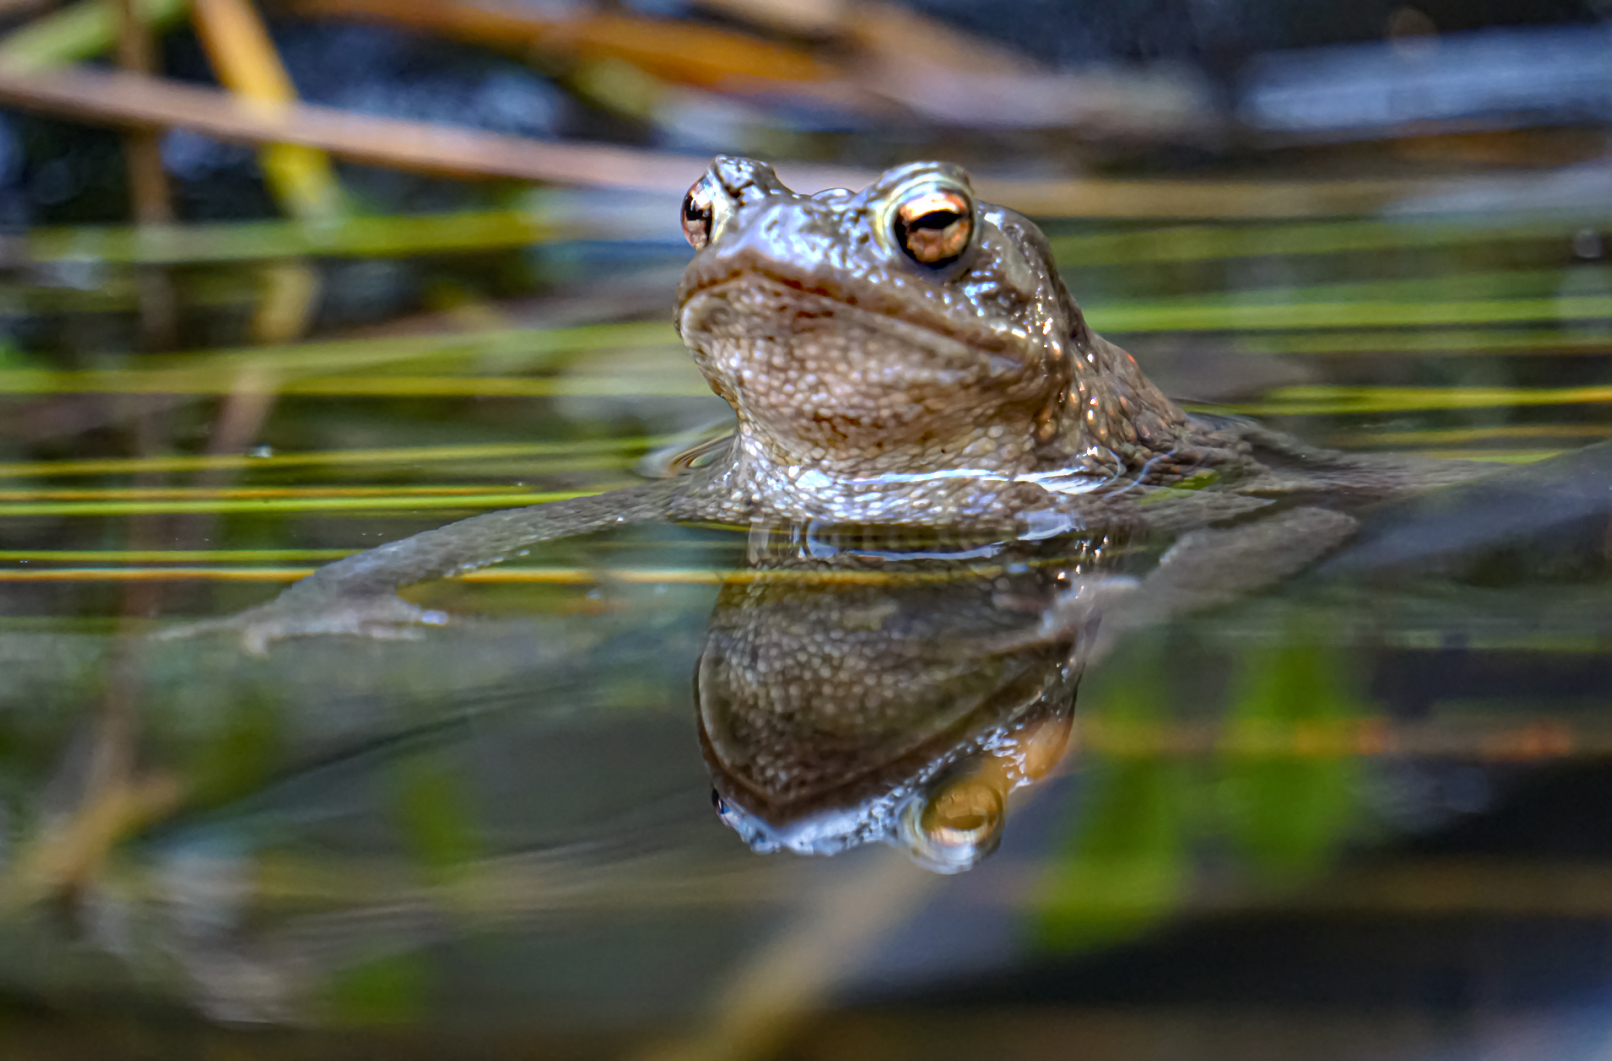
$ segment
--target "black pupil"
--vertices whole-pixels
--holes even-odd
[[[908,225],[909,229],[924,229],[941,230],[948,227],[960,219],[961,214],[950,211],[934,211],[917,218]]]
[[[709,212],[708,207],[696,202],[693,196],[685,198],[684,209],[684,216],[688,221],[704,223]]]

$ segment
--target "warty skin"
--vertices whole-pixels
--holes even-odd
[[[944,162],[917,163],[889,171],[862,192],[793,193],[762,162],[719,157],[684,199],[683,223],[696,252],[677,291],[675,321],[709,384],[736,410],[736,436],[707,465],[680,477],[603,494],[484,514],[328,564],[266,604],[227,619],[171,630],[168,637],[229,628],[256,654],[282,637],[329,633],[415,637],[419,625],[446,621],[395,596],[402,587],[496,563],[536,543],[638,522],[669,519],[763,525],[809,522],[956,529],[969,538],[1031,539],[1123,528],[1175,534],[1270,506],[1369,501],[1472,477],[1487,467],[1345,454],[1311,448],[1247,422],[1188,416],[1147,380],[1129,354],[1092,332],[1058,276],[1045,237],[1025,217],[975,199],[965,172]]]

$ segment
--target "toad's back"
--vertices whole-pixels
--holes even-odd
[[[215,625],[240,630],[248,649],[262,651],[277,638],[309,633],[352,632],[386,636],[443,618],[397,598],[396,588],[494,563],[538,542],[651,519],[843,523],[958,528],[973,536],[1032,538],[1142,524],[1171,534],[1266,507],[1277,494],[1293,500],[1375,499],[1473,476],[1480,468],[1313,451],[1247,423],[1210,424],[1188,417],[1145,378],[1129,355],[1091,331],[1057,275],[1045,237],[1023,216],[976,200],[965,172],[944,163],[920,163],[892,170],[862,192],[831,190],[804,197],[785,188],[764,163],[720,157],[684,199],[684,231],[697,251],[678,290],[676,324],[710,384],[737,412],[737,434],[718,459],[682,478],[479,516],[331,563],[267,604]],[[1273,528],[1290,536],[1288,555],[1307,558],[1339,539],[1339,522],[1302,516]],[[1217,489],[1159,491],[1204,472]],[[1263,545],[1258,550],[1262,578],[1288,569]],[[1198,603],[1217,597],[1195,583],[1176,597]],[[1257,583],[1239,560],[1232,581]]]

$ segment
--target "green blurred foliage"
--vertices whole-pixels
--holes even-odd
[[[1055,949],[1086,949],[1135,936],[1190,901],[1200,858],[1224,844],[1238,874],[1276,883],[1294,882],[1327,866],[1357,824],[1362,780],[1346,739],[1364,709],[1352,688],[1340,649],[1301,639],[1275,646],[1251,645],[1235,655],[1217,752],[1205,762],[1170,749],[1171,733],[1181,733],[1185,695],[1167,682],[1172,670],[1160,654],[1170,641],[1162,638],[1145,654],[1130,654],[1108,669],[1082,705],[1084,731],[1101,733],[1101,750],[1089,753],[1066,814],[1070,833],[1039,881],[1033,927],[1036,943]]]
[[[1073,949],[1093,947],[1132,936],[1176,908],[1188,887],[1191,871],[1192,816],[1198,788],[1188,763],[1143,752],[1139,754],[1106,754],[1089,759],[1067,812],[1072,831],[1041,876],[1035,931],[1037,941],[1050,948]],[[1145,749],[1170,720],[1167,670],[1151,657],[1127,674],[1128,682],[1106,682],[1084,701],[1081,728],[1101,727],[1111,746],[1134,742]]]
[[[1219,758],[1216,809],[1231,844],[1255,870],[1285,874],[1319,870],[1331,859],[1356,820],[1360,779],[1358,760],[1344,750],[1343,725],[1364,715],[1337,647],[1298,641],[1277,646],[1255,646],[1240,657],[1226,725],[1227,751]]]
[[[430,961],[427,955],[419,953],[404,953],[379,958],[340,970],[325,987],[323,995],[331,1023],[338,1026],[356,1026],[393,1024],[419,1018],[430,987]]]

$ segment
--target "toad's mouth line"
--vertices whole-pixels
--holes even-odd
[[[828,284],[810,282],[750,265],[698,283],[680,297],[677,316],[680,331],[685,337],[700,330],[706,316],[722,305],[733,306],[726,291],[754,286],[770,286],[798,297],[820,300],[847,314],[854,323],[884,333],[904,343],[944,357],[969,359],[990,358],[993,374],[1021,372],[1032,362],[1023,346],[1028,336],[1006,329],[981,327],[962,331],[937,314],[913,310],[908,306],[895,305],[888,311],[866,306],[844,291]]]

